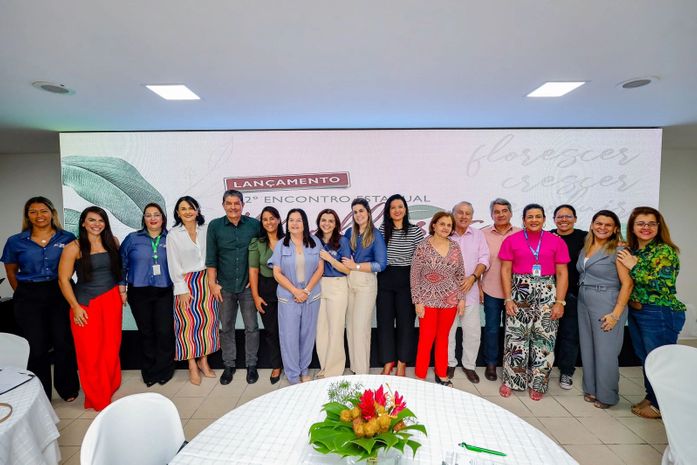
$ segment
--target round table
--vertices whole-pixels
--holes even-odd
[[[308,443],[308,429],[310,425],[325,418],[320,406],[328,401],[327,390],[331,384],[343,379],[362,384],[364,388],[374,389],[386,383],[404,397],[408,407],[427,428],[428,436],[416,439],[422,444],[415,458],[408,452],[402,462],[439,465],[455,450],[463,451],[457,445],[463,442],[508,453],[507,457],[460,452],[473,459],[471,463],[531,465],[551,465],[578,464],[562,448],[537,429],[508,411],[482,398],[462,391],[415,379],[391,376],[357,375],[319,380],[287,387],[259,397],[231,411],[210,425],[190,442],[172,461],[170,465],[255,464],[293,464],[342,463],[334,457],[317,454]]]
[[[0,402],[10,404],[13,408],[11,416],[0,424],[0,464],[25,465],[52,465],[60,463],[60,452],[58,444],[59,433],[56,425],[59,420],[48,399],[38,378],[33,379],[5,393],[0,395]],[[4,416],[8,409],[3,406],[0,410],[0,417]]]

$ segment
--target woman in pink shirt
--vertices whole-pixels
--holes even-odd
[[[554,360],[554,347],[559,319],[563,314],[568,283],[567,264],[570,260],[567,246],[561,238],[543,231],[545,216],[543,206],[529,203],[523,210],[524,229],[506,238],[501,247],[500,252],[502,285],[505,297],[506,323],[503,363],[503,383],[498,391],[502,397],[510,397],[512,389],[523,390],[529,387],[531,400],[539,401],[547,390],[549,377]]]
[[[449,333],[457,312],[461,316],[465,310],[465,294],[459,287],[466,275],[460,247],[449,238],[453,231],[454,218],[449,212],[438,212],[433,217],[429,226],[429,237],[416,247],[410,271],[410,279],[412,299],[415,306],[420,328],[415,371],[417,377],[425,379],[429,367],[431,351],[435,340],[435,379],[437,383],[452,387],[452,382],[447,378]]]

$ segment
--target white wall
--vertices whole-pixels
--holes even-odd
[[[678,283],[678,297],[688,305],[687,320],[682,337],[697,337],[697,245],[693,241],[697,228],[697,215],[693,204],[697,198],[697,183],[694,178],[697,168],[697,149],[667,149],[663,150],[661,174],[660,209],[670,226],[673,239],[681,248],[681,271]],[[7,237],[19,231],[21,224],[21,210],[26,199],[35,195],[43,195],[51,199],[62,212],[62,198],[59,153],[45,154],[0,154],[0,210],[2,217],[0,224],[0,244],[4,245]],[[0,287],[0,296],[7,296],[11,294],[10,286],[5,282]],[[1,277],[5,276],[3,268],[0,272]]]
[[[42,195],[50,199],[62,215],[62,198],[60,158],[58,152],[48,154],[0,154],[0,212],[2,212],[0,224],[0,247],[4,247],[7,238],[20,231],[21,227],[23,206],[27,199],[33,196]],[[12,291],[6,280],[0,287],[0,297],[11,297]],[[5,277],[4,266],[0,271],[0,277]]]
[[[680,248],[681,269],[677,284],[678,298],[688,306],[686,323],[682,333],[682,337],[697,337],[697,282],[695,278],[697,274],[697,243],[694,238],[697,231],[697,216],[694,202],[697,198],[697,183],[695,179],[697,172],[697,149],[663,149],[662,160],[660,198],[660,209],[670,227],[671,235],[674,241]]]

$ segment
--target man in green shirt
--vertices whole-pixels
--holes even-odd
[[[215,299],[222,303],[220,311],[221,328],[220,333],[222,356],[225,367],[219,383],[225,385],[230,383],[236,370],[236,353],[235,326],[238,304],[241,312],[245,328],[245,358],[247,370],[246,380],[250,385],[258,381],[257,364],[257,356],[259,345],[259,335],[257,315],[248,282],[248,246],[252,239],[258,236],[260,228],[259,220],[243,215],[244,202],[242,193],[236,190],[227,190],[223,196],[223,207],[227,215],[210,222],[208,226],[206,254],[206,263],[210,288]]]

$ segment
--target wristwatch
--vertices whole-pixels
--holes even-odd
[[[558,303],[562,305],[563,306],[567,305],[565,300],[555,300],[555,303]]]

